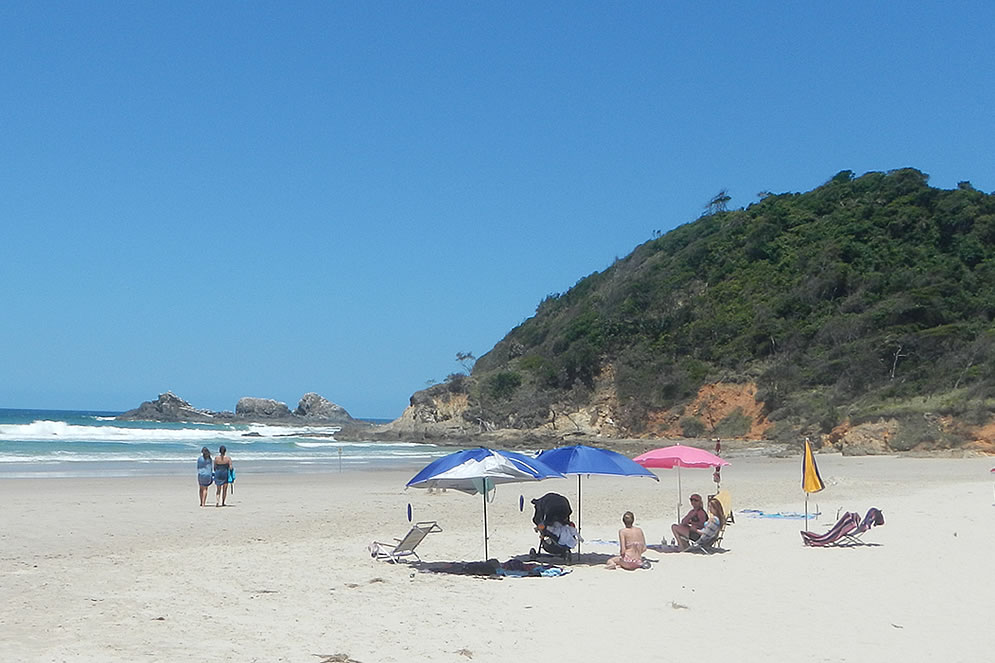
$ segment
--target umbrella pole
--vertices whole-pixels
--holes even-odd
[[[581,509],[582,505],[581,498],[581,475],[577,474],[578,484],[578,501],[577,524],[578,537],[577,550],[579,556],[581,549]]]
[[[486,478],[484,481],[484,491],[482,492],[483,500],[483,511],[484,533],[484,552],[485,550],[484,560],[486,563],[488,557],[487,512],[486,503],[487,505],[487,493]]]
[[[677,466],[678,474],[679,494],[679,498],[676,509],[676,516],[678,524],[681,520],[680,515],[680,511],[682,503],[682,491],[680,465],[678,462]]]
[[[805,523],[806,531],[808,531],[808,503],[809,495],[806,491],[805,498]]]

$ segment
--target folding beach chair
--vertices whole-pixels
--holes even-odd
[[[696,541],[690,541],[686,552],[696,552],[708,554],[713,554],[719,552],[725,552],[721,545],[725,529],[725,524],[719,531],[715,537],[709,540],[704,539],[704,537],[700,538]]]
[[[442,531],[435,521],[416,522],[403,539],[394,539],[396,543],[391,544],[374,541],[370,546],[371,556],[379,560],[387,560],[396,563],[409,556],[413,556],[417,561],[421,561],[415,549],[428,534]]]
[[[714,495],[709,495],[709,499],[714,498],[718,500],[722,505],[727,524],[735,524],[732,506],[731,495],[728,490],[723,489]]]
[[[811,532],[804,531],[800,532],[804,545],[814,547],[828,547],[844,545],[846,540],[845,537],[853,532],[859,527],[861,522],[858,514],[850,512],[846,512],[834,526],[829,531],[824,534],[818,534]]]
[[[719,501],[722,505],[725,518],[725,522],[714,538],[708,540],[700,538],[696,541],[689,541],[688,552],[702,552],[708,554],[712,554],[718,552],[725,552],[721,545],[726,527],[735,523],[732,513],[731,496],[728,490],[722,490],[714,495],[709,495],[709,499],[713,498]]]
[[[862,536],[869,530],[875,526],[883,525],[885,521],[882,513],[879,509],[872,507],[868,511],[863,520],[857,528],[851,532],[843,535],[845,542],[839,545],[854,546],[859,546],[878,545],[862,541]]]

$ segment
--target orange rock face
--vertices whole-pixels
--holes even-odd
[[[651,434],[663,437],[680,437],[682,433],[680,422],[682,418],[690,416],[696,417],[705,424],[706,431],[710,434],[721,421],[738,410],[752,422],[749,432],[742,437],[746,439],[762,439],[771,424],[762,414],[764,403],[756,401],[757,387],[755,383],[713,383],[704,385],[699,391],[694,401],[681,412],[669,410],[656,411],[650,414],[647,428]]]

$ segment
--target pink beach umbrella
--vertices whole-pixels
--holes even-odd
[[[682,502],[682,493],[680,468],[715,468],[730,465],[729,462],[705,450],[681,445],[675,445],[651,450],[632,459],[637,463],[648,468],[678,469],[678,483],[679,493],[677,507],[677,516],[679,521]]]

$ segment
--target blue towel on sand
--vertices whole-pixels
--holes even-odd
[[[553,577],[564,575],[571,572],[571,569],[554,566],[543,566],[534,568],[530,571],[522,570],[512,570],[501,568],[496,569],[496,575],[507,577],[534,577],[536,576]]]
[[[797,512],[778,512],[768,513],[761,510],[751,509],[744,509],[739,512],[750,517],[758,518],[781,519],[806,519],[806,514]],[[821,511],[808,514],[810,519],[821,515]]]

